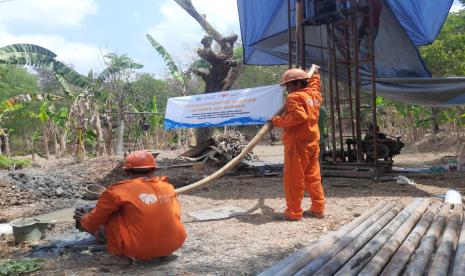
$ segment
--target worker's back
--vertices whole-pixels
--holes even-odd
[[[145,260],[168,255],[180,248],[186,238],[186,232],[180,221],[180,209],[174,189],[164,178],[154,177],[149,178],[142,177],[124,181],[112,185],[102,194],[97,204],[97,208],[88,216],[83,219],[82,224],[86,229],[90,228],[101,220],[100,216],[105,213],[105,209],[109,210],[114,209],[109,219],[104,224],[109,251],[120,255],[124,255],[139,260]]]
[[[284,126],[283,138],[283,142],[295,141],[304,142],[308,144],[319,144],[320,136],[320,132],[318,126],[318,120],[320,107],[322,102],[322,98],[320,92],[320,79],[319,75],[315,75],[309,80],[308,87],[297,90],[289,95],[286,102],[286,111],[294,122],[298,118],[305,118],[305,120],[300,123],[296,124],[291,121],[291,127]]]

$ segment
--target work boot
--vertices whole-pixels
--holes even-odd
[[[272,216],[273,220],[282,221],[299,221],[303,218],[291,218],[287,216],[286,215],[281,213],[277,213]]]
[[[290,218],[286,216],[284,217],[286,221],[298,221],[302,220],[302,217],[298,218]]]
[[[325,217],[324,213],[318,212],[306,211],[305,213],[304,211],[304,216],[307,217],[312,218],[323,219]]]
[[[286,209],[284,213],[284,217],[286,221],[300,221],[302,219],[303,215],[301,211],[300,212],[293,212],[288,210],[290,209]]]

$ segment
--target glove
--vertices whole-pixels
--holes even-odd
[[[314,74],[318,74],[319,73],[319,69],[320,67],[318,65],[312,64],[311,69],[310,67],[310,71],[314,70]]]

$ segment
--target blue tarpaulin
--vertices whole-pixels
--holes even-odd
[[[465,104],[465,78],[432,78],[424,62],[418,52],[417,46],[427,45],[434,42],[450,10],[453,0],[380,0],[382,4],[379,20],[379,27],[375,42],[377,89],[378,95],[410,103],[433,106],[444,106]],[[288,3],[284,0],[237,0],[238,6],[244,54],[244,63],[255,65],[273,65],[288,64]],[[320,48],[327,46],[326,25],[305,27],[305,42],[316,47],[306,47],[306,60],[307,64],[315,63],[321,66],[323,71],[327,70],[328,59],[326,51]],[[362,76],[362,89],[366,92],[370,93],[369,75],[370,67],[362,64],[361,68]],[[295,0],[291,0],[291,27],[295,27]],[[345,54],[342,47],[336,47],[336,57],[338,61],[344,60]],[[343,42],[343,30],[336,27],[335,32],[336,41]],[[360,42],[362,59],[369,54],[363,52],[363,47],[367,45],[367,40]],[[346,76],[342,74],[337,77],[343,80]],[[342,65],[340,65],[339,71],[344,72]]]

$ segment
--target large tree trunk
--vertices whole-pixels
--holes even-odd
[[[213,134],[213,128],[198,128],[197,131],[197,145],[205,144],[210,138]]]
[[[211,26],[204,15],[199,14],[192,4],[191,0],[174,0],[180,6],[200,24],[207,34],[201,41],[203,48],[197,50],[198,56],[208,62],[211,66],[209,70],[201,69],[194,69],[193,72],[202,78],[205,83],[205,93],[209,93],[229,90],[239,75],[242,65],[241,61],[233,59],[233,54],[234,44],[238,38],[237,34],[228,37],[224,37],[216,30]],[[197,131],[197,144],[201,144],[208,140],[213,135],[213,129],[202,128]],[[220,51],[216,53],[211,47],[213,40],[220,45]]]

